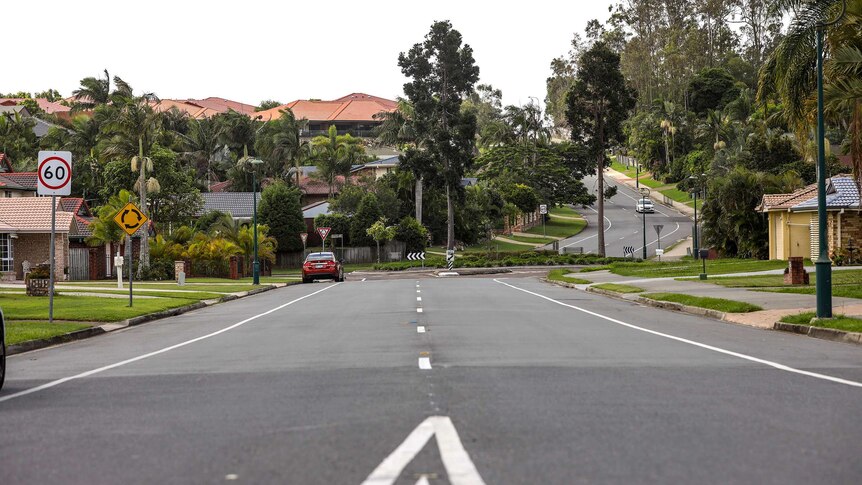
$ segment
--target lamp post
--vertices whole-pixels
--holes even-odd
[[[818,206],[818,237],[819,255],[815,263],[816,279],[816,318],[832,318],[832,281],[831,262],[828,255],[826,189],[825,142],[823,78],[823,36],[826,28],[839,22],[846,12],[847,2],[843,0],[842,5],[842,10],[839,16],[831,22],[818,22],[816,26],[816,47],[817,95],[817,135],[818,149],[817,172]]]
[[[707,176],[704,172],[698,176],[693,175],[689,176],[689,180],[693,180],[695,184],[694,189],[692,192],[694,201],[694,216],[693,241],[693,256],[696,261],[699,257],[699,233],[697,211],[697,198],[699,191],[700,193],[701,180]]]
[[[253,251],[254,255],[253,264],[253,285],[260,285],[260,266],[258,256],[258,242],[257,219],[257,192],[256,171],[254,166],[262,164],[264,162],[257,158],[247,158],[245,163],[252,165],[253,187]]]

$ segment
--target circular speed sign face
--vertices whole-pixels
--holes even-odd
[[[38,187],[40,195],[67,195],[70,193],[71,171],[71,154],[67,152],[40,152],[38,171]]]

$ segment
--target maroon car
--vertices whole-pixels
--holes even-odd
[[[343,266],[342,262],[336,259],[334,253],[330,252],[319,252],[315,253],[311,253],[307,256],[302,269],[302,279],[303,283],[309,283],[316,279],[331,279],[338,282],[344,281]]]

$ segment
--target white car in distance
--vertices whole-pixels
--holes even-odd
[[[636,212],[641,213],[654,213],[655,211],[653,204],[651,200],[647,198],[638,199],[636,206]]]

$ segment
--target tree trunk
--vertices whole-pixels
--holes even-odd
[[[149,216],[149,212],[147,208],[146,165],[144,157],[142,138],[139,136],[139,163],[140,175],[139,184],[141,209],[145,215]],[[140,280],[143,276],[143,272],[149,267],[149,256],[148,223],[143,226],[143,234],[141,235],[140,254],[140,259],[138,271],[138,276]]]
[[[420,225],[422,224],[422,208],[423,186],[423,182],[422,178],[417,178],[415,186],[415,208],[416,206],[415,216]]]
[[[447,250],[453,250],[455,246],[454,229],[454,209],[451,198],[450,188],[447,182],[446,189],[447,211]]]
[[[599,145],[603,149],[599,151],[598,160],[598,168],[597,166],[599,189],[598,188],[599,223],[598,221],[599,228],[598,255],[605,258],[605,153],[604,149],[605,143],[605,129],[601,114],[599,114],[600,109],[596,109],[596,125],[599,137]]]

